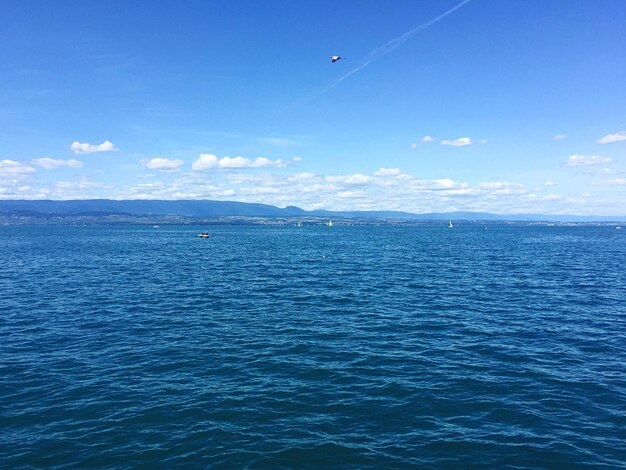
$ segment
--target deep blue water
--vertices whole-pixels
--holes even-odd
[[[304,227],[210,226],[211,238],[205,241],[194,236],[205,227],[0,227],[0,467],[166,467],[179,466],[231,468],[321,467],[414,467],[617,468],[626,466],[626,232],[611,227],[477,226],[459,224],[455,227]]]

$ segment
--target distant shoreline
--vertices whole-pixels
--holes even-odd
[[[283,225],[295,221],[312,224],[325,223],[330,219],[353,225],[389,224],[398,225],[418,225],[428,223],[440,223],[444,221],[515,222],[531,223],[536,222],[559,223],[625,223],[626,216],[519,214],[502,214],[466,211],[419,213],[391,210],[347,211],[313,210],[308,211],[294,206],[289,206],[281,208],[267,204],[230,201],[200,200],[113,200],[103,199],[81,200],[0,200],[0,225],[49,224],[185,224],[210,223]]]
[[[331,218],[334,226],[375,226],[379,225],[392,226],[430,226],[447,225],[446,221],[439,219],[372,218],[342,217],[271,217],[249,216],[200,217],[168,216],[98,215],[77,215],[55,214],[20,215],[0,215],[0,226],[109,226],[113,225],[124,226],[136,225],[157,226],[238,225],[277,226],[296,226],[301,223],[303,227],[326,226]],[[530,225],[587,226],[613,226],[625,223],[617,220],[605,221],[565,221],[489,219],[491,220],[453,218],[455,224],[468,225],[515,225],[526,226]]]

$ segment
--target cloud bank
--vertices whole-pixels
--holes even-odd
[[[0,162],[0,199],[14,198],[25,199],[74,199],[97,198],[124,199],[208,199],[263,203],[282,207],[292,205],[308,210],[320,209],[339,210],[397,210],[417,213],[465,210],[470,211],[504,213],[569,213],[613,215],[616,207],[624,207],[619,193],[612,197],[608,188],[618,191],[626,185],[626,179],[621,176],[588,183],[594,185],[595,193],[603,191],[603,195],[595,200],[581,188],[579,193],[566,195],[551,193],[553,184],[549,181],[531,190],[518,182],[499,179],[472,183],[445,177],[429,179],[420,178],[393,167],[382,167],[370,173],[324,174],[309,172],[288,173],[256,171],[256,168],[275,168],[279,160],[218,157],[203,153],[195,163],[207,164],[206,168],[236,168],[237,171],[214,172],[209,176],[201,171],[176,172],[175,177],[130,183],[105,183],[84,175],[54,183],[39,182],[33,177],[37,170],[29,164],[6,160]],[[143,163],[168,168],[176,168],[179,162],[163,158],[161,162],[157,159],[147,160]]]
[[[184,160],[176,159],[173,160],[159,157],[148,160],[141,161],[142,166],[151,169],[165,171],[177,171],[184,164]]]
[[[17,179],[27,176],[31,175],[37,171],[37,170],[29,165],[24,163],[6,159],[1,161],[0,162],[0,177],[16,178]]]
[[[201,171],[211,169],[235,169],[258,168],[281,168],[295,162],[300,161],[300,157],[295,157],[288,162],[286,162],[281,159],[272,160],[267,158],[261,157],[253,159],[239,156],[237,157],[227,157],[219,158],[215,155],[211,154],[201,154],[197,160],[192,165],[192,170]]]
[[[79,161],[75,159],[63,160],[54,159],[50,158],[38,158],[40,159],[35,159],[31,162],[36,165],[49,170],[59,168],[80,168],[84,166],[83,162]]]
[[[566,166],[585,166],[601,164],[609,163],[613,160],[609,157],[599,156],[586,156],[575,154],[569,157],[566,162]]]

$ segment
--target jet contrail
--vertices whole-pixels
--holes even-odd
[[[426,29],[452,13],[472,0],[464,0],[455,6],[436,17],[420,25],[389,41],[383,45],[373,50],[366,56],[362,59],[360,64],[356,67],[340,77],[322,91],[322,94],[332,89],[347,78],[363,69],[376,60],[394,50],[416,34]]]
[[[399,36],[376,48],[363,58],[357,66],[340,77],[320,91],[316,92],[312,91],[303,97],[282,108],[281,111],[288,109],[320,96],[329,91],[335,87],[347,78],[363,69],[376,60],[382,57],[400,46],[414,35],[426,29],[444,18],[471,1],[472,0],[462,0],[461,2],[438,16],[426,22],[421,24]]]

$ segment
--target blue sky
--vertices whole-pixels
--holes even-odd
[[[0,199],[217,199],[299,206],[305,209],[439,211],[468,210],[515,213],[626,215],[626,2],[620,0],[563,2],[555,0],[477,0],[315,1],[54,1],[15,1],[0,2]],[[348,58],[333,64],[328,58],[335,53]]]

